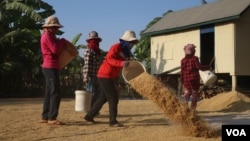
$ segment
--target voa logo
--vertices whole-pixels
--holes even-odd
[[[226,129],[226,132],[228,136],[246,136],[246,133],[244,129]]]

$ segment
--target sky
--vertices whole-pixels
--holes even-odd
[[[102,40],[100,44],[100,48],[105,51],[108,51],[112,44],[119,42],[119,38],[123,36],[124,32],[127,30],[131,30],[135,31],[137,39],[140,39],[140,32],[145,29],[148,24],[156,17],[161,17],[166,12],[170,10],[177,11],[202,5],[202,0],[107,0],[103,1],[99,0],[63,0],[42,0],[53,7],[56,12],[54,15],[57,16],[60,22],[64,27],[60,29],[65,33],[58,38],[64,38],[70,41],[77,35],[82,32],[82,35],[80,39],[77,43],[77,45],[82,44],[86,45],[86,39],[90,31],[97,31]],[[209,3],[217,0],[206,0]]]

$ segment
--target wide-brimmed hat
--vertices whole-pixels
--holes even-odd
[[[88,33],[90,34],[87,35],[89,35],[87,39],[86,40],[87,42],[92,39],[98,39],[100,43],[102,40],[103,39],[99,37],[97,32],[96,31],[92,31]]]
[[[184,50],[185,54],[190,55],[188,54],[193,54],[195,51],[196,46],[193,44],[188,44],[184,46]]]
[[[127,30],[127,32],[126,30],[124,34],[120,39],[120,40],[129,41],[130,42],[134,42],[138,43],[139,41],[136,37],[136,36],[135,32],[131,30]]]
[[[57,17],[55,16],[51,16],[47,18],[45,24],[41,27],[56,27],[60,28],[63,27],[60,23]]]

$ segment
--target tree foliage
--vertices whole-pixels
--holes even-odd
[[[42,59],[40,49],[40,36],[41,26],[46,18],[51,15],[55,14],[55,11],[52,6],[47,3],[40,0],[2,0],[0,3],[0,97],[23,97],[31,87],[41,89],[43,86],[43,77],[41,71],[41,67]],[[77,57],[78,61],[74,62],[62,72],[68,74],[72,72],[76,72],[76,68],[80,68],[81,57]],[[75,37],[74,45],[77,42],[81,35]],[[84,48],[84,45],[78,45],[77,48]],[[58,33],[63,35],[63,32]]]

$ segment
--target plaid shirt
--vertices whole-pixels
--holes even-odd
[[[209,66],[205,65],[201,65],[198,59],[198,57],[194,56],[187,56],[181,60],[181,81],[185,88],[190,89],[195,89],[195,90],[199,89],[200,85],[200,79],[199,70],[208,70],[209,68]]]
[[[84,52],[84,59],[83,74],[84,80],[88,80],[87,76],[88,77],[95,77],[97,76],[97,72],[99,68],[100,64],[100,55],[96,53],[91,49],[87,48]]]

